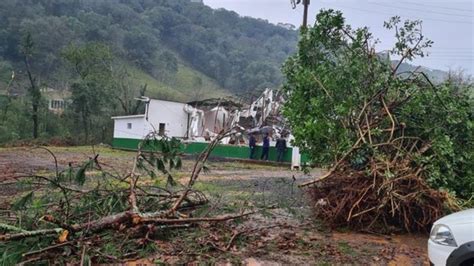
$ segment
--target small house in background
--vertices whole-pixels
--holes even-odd
[[[151,132],[157,132],[161,136],[173,137],[183,139],[187,137],[188,133],[188,114],[184,111],[186,104],[182,103],[161,100],[149,99],[146,106],[145,114],[137,115],[111,117],[114,121],[114,140],[119,141],[115,144],[119,145],[122,144],[131,147],[120,141],[121,140],[130,139],[139,140],[143,139]],[[135,148],[138,146],[134,146],[131,148]]]
[[[292,147],[291,142],[292,137],[280,112],[283,101],[282,96],[270,89],[266,89],[259,98],[248,105],[243,105],[228,99],[212,99],[183,103],[145,98],[137,99],[146,102],[144,114],[112,117],[114,125],[113,147],[124,149],[137,149],[139,143],[151,133],[155,135],[181,139],[183,144],[183,152],[187,154],[196,154],[201,152],[207,147],[208,143],[222,131],[230,131],[229,135],[221,140],[220,144],[213,151],[211,155],[217,157],[241,159],[249,159],[248,134],[255,134],[260,141],[265,133],[271,137],[271,146],[269,156],[269,161],[276,161],[277,153],[275,147],[276,139],[281,136],[287,138],[289,144],[283,160],[291,164],[293,168],[300,168],[301,163],[307,162],[307,157],[300,154],[298,147]],[[257,156],[261,151],[261,147],[257,146]]]
[[[46,87],[41,89],[42,96],[46,99],[48,107],[48,110],[54,113],[58,114],[62,114],[67,106],[67,102],[71,95],[71,93],[67,90],[58,90],[48,87]]]

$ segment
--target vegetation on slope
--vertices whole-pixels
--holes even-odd
[[[53,85],[61,85],[67,77],[67,71],[63,71],[64,63],[61,57],[61,51],[71,43],[80,44],[91,42],[101,42],[109,46],[115,55],[168,85],[181,85],[168,82],[170,77],[175,77],[182,65],[189,63],[191,67],[217,81],[219,86],[234,91],[248,90],[268,86],[277,86],[281,84],[282,79],[279,69],[282,62],[293,52],[297,36],[296,32],[273,25],[265,21],[240,16],[236,13],[222,9],[214,10],[207,6],[187,0],[142,0],[138,1],[116,0],[99,1],[89,0],[56,0],[24,1],[15,0],[0,2],[0,61],[5,61],[17,70],[23,59],[17,45],[28,31],[36,44],[36,64],[35,69],[42,80]]]
[[[72,138],[76,141],[109,142],[112,131],[111,115],[132,114],[138,108],[130,108],[135,97],[142,95],[178,101],[186,101],[232,94],[242,94],[267,87],[276,87],[283,83],[279,65],[293,52],[297,37],[297,33],[261,20],[240,17],[236,13],[221,9],[214,10],[204,5],[186,0],[108,0],[104,1],[86,0],[14,0],[0,2],[0,96],[0,134],[0,143],[31,137],[47,138],[55,136]],[[70,92],[71,100],[63,115],[55,115],[48,112],[47,100],[34,97],[32,88],[51,88]],[[26,55],[23,48],[28,37],[31,42],[31,48]],[[32,81],[27,77],[27,67],[32,75]],[[28,68],[24,61],[28,57]]]

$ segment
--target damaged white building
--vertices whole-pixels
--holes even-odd
[[[250,133],[268,133],[271,137],[269,160],[276,160],[275,141],[277,137],[283,136],[287,138],[288,147],[283,159],[287,162],[291,162],[293,168],[299,168],[302,162],[307,161],[301,155],[298,148],[291,146],[291,136],[279,111],[284,99],[271,89],[266,89],[261,96],[248,105],[237,103],[231,100],[219,99],[213,99],[184,103],[143,98],[146,105],[144,114],[139,115],[111,117],[114,121],[114,134],[113,147],[127,149],[137,149],[138,143],[142,140],[151,132],[157,132],[159,135],[178,138],[184,142],[183,153],[193,154],[201,152],[216,135],[223,130],[233,129],[233,134],[222,140],[220,145],[214,149],[212,156],[239,159],[245,159],[249,158],[248,137]],[[261,151],[261,147],[257,147],[257,156]]]

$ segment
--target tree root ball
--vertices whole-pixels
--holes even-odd
[[[332,228],[348,227],[352,229],[381,233],[387,233],[396,231],[417,232],[428,232],[433,223],[445,214],[445,210],[454,208],[447,205],[450,201],[448,193],[430,188],[421,177],[414,175],[388,178],[381,175],[368,176],[366,172],[357,172],[347,168],[336,172],[308,189],[313,205],[316,216]]]

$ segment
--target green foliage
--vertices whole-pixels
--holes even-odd
[[[33,249],[37,249],[44,248],[50,245],[50,239],[43,237],[34,237],[19,241],[11,242],[0,242],[0,266],[4,266],[17,265],[23,258],[23,254],[28,252]],[[44,265],[42,264],[35,264],[38,265]]]
[[[13,210],[23,210],[27,207],[26,206],[32,203],[34,195],[34,193],[33,191],[26,194],[26,195],[22,197],[13,204],[12,207]]]
[[[83,80],[98,82],[104,78],[108,78],[111,73],[110,66],[113,59],[112,53],[107,45],[100,43],[91,42],[81,46],[73,45],[67,46],[62,53],[63,57],[69,62],[78,76]]]
[[[320,164],[328,164],[348,150],[357,137],[348,126],[354,118],[358,107],[379,89],[381,84],[390,77],[390,66],[374,57],[368,62],[363,51],[364,46],[360,43],[368,33],[367,28],[357,29],[353,34],[357,39],[350,44],[342,32],[350,29],[345,23],[341,13],[330,10],[321,12],[317,17],[317,26],[302,33],[302,37],[299,46],[299,53],[288,60],[284,67],[284,71],[288,81],[283,88],[290,94],[290,98],[285,107],[285,114],[292,126],[292,133],[296,136],[295,144],[303,148],[311,154],[313,162]],[[379,82],[367,83],[370,73],[367,73],[369,67],[376,73]]]
[[[173,170],[178,170],[182,168],[181,151],[181,142],[178,138],[158,137],[153,135],[146,138],[142,144],[142,148],[151,152],[146,153],[142,153],[137,163],[139,168],[145,170],[153,178],[157,178],[155,170],[166,176],[168,186],[169,185],[177,185],[171,174]]]
[[[293,53],[298,34],[261,20],[239,17],[236,13],[221,9],[214,10],[204,5],[191,3],[187,0],[135,1],[58,0],[26,2],[19,0],[0,2],[0,95],[6,95],[7,102],[0,98],[0,144],[30,137],[25,131],[31,132],[35,129],[25,118],[38,113],[38,139],[47,139],[52,137],[71,138],[78,142],[109,142],[113,126],[110,116],[134,113],[134,105],[129,102],[141,93],[141,89],[147,83],[146,96],[182,102],[206,98],[211,94],[217,97],[229,94],[222,87],[240,94],[258,88],[281,86],[282,77],[278,68],[286,57]],[[51,88],[57,91],[66,91],[66,111],[61,114],[48,114],[47,101],[35,90],[30,90],[24,64],[25,55],[32,58],[30,66],[37,89],[42,90]],[[33,112],[25,103],[27,96],[38,105],[38,110]],[[8,94],[5,89],[13,71],[17,74]],[[34,44],[34,49],[26,49],[25,43]],[[128,73],[123,77],[124,67]]]
[[[474,87],[473,84],[463,84],[449,79],[434,90],[429,90],[414,96],[410,102],[400,112],[400,116],[407,125],[407,133],[432,141],[432,149],[424,156],[420,156],[418,160],[427,165],[428,180],[433,186],[455,192],[458,196],[468,199],[474,195],[474,115],[473,100],[470,95]]]
[[[124,47],[127,51],[128,57],[138,66],[150,73],[153,71],[155,54],[157,50],[158,46],[157,47],[158,40],[154,37],[160,34],[154,31],[144,31],[136,26],[129,32],[124,36]]]
[[[76,73],[78,80],[71,85],[72,99],[72,106],[75,112],[80,115],[85,136],[85,142],[88,142],[89,136],[89,131],[92,124],[92,116],[100,116],[104,114],[104,110],[112,104],[112,99],[114,99],[112,66],[113,58],[112,54],[108,46],[98,43],[89,43],[79,47],[72,45],[66,48],[63,53],[64,58],[68,61],[73,69]]]
[[[13,68],[11,64],[9,62],[5,61],[3,61],[0,57],[0,85],[0,91],[6,89],[7,83],[9,83],[11,80],[12,72]]]
[[[71,165],[63,170],[39,173],[29,178],[23,178],[18,185],[19,191],[30,191],[16,200],[11,209],[18,219],[12,224],[26,231],[30,231],[55,228],[54,223],[48,223],[48,217],[53,217],[65,224],[81,224],[97,221],[104,217],[128,211],[130,207],[129,200],[130,193],[128,173],[123,174],[109,166],[99,164],[97,156],[77,166]],[[181,145],[180,140],[150,136],[149,141],[142,144],[147,146],[148,152],[143,151],[139,157],[144,166],[136,170],[142,177],[137,190],[137,200],[140,206],[140,211],[147,212],[154,212],[167,210],[171,201],[167,200],[165,192],[171,197],[179,188],[164,189],[158,185],[148,185],[145,175],[149,170],[163,173],[162,182],[171,177],[171,173],[182,166],[179,150]],[[98,241],[96,247],[87,250],[90,257],[101,262],[111,262],[104,254],[130,259],[130,255],[124,255],[133,253],[135,257],[146,257],[157,252],[154,242],[130,235],[130,230],[119,229],[114,226],[97,232]],[[43,236],[0,243],[0,265],[14,265],[24,260],[29,259],[21,255],[33,251],[37,251],[50,246],[59,235],[52,234]],[[55,263],[63,264],[67,261],[71,262],[82,249],[73,239],[80,234],[69,234],[70,244],[48,254],[54,256]],[[157,234],[167,235],[171,230],[156,230]],[[35,263],[47,263],[49,257]],[[45,186],[39,186],[37,181],[45,182]],[[117,222],[117,226],[126,222]]]
[[[94,162],[93,158],[82,165],[77,171],[75,177],[75,182],[82,186],[86,181],[86,171],[93,166]]]
[[[32,32],[32,38],[37,44],[37,52],[39,64],[34,70],[46,79],[60,83],[60,73],[63,66],[59,52],[71,43],[78,44],[90,42],[100,42],[105,43],[122,58],[150,74],[159,73],[158,78],[176,73],[176,61],[163,52],[168,48],[172,50],[171,54],[177,54],[186,64],[190,64],[197,70],[218,81],[220,85],[236,91],[248,90],[267,85],[277,86],[281,84],[281,73],[277,70],[285,58],[293,52],[297,37],[296,31],[291,31],[264,21],[247,17],[243,18],[234,12],[222,9],[214,10],[205,5],[192,3],[188,0],[132,1],[111,0],[107,1],[84,0],[80,1],[63,0],[47,1],[36,1],[34,4],[16,0],[0,4],[0,56],[16,64],[21,58],[17,47],[21,37],[18,33]],[[271,73],[251,82],[240,83],[241,78],[252,74],[249,65],[263,63],[271,66]]]
[[[376,54],[371,48],[377,41],[366,28],[353,29],[345,23],[342,13],[331,10],[324,10],[317,15],[315,26],[302,31],[298,54],[288,59],[283,68],[287,81],[283,88],[289,96],[284,112],[290,123],[295,137],[294,144],[303,148],[317,164],[328,165],[339,159],[349,152],[360,137],[361,128],[365,128],[364,120],[378,121],[376,125],[372,125],[371,136],[374,142],[381,141],[392,124],[388,116],[384,114],[383,101],[387,102],[392,110],[397,130],[394,137],[406,137],[417,138],[431,149],[419,155],[415,164],[423,167],[428,181],[434,188],[445,188],[463,198],[470,198],[474,192],[473,156],[474,152],[474,111],[472,97],[472,85],[449,81],[435,87],[422,75],[418,73],[398,75],[385,54]],[[401,25],[400,18],[396,17],[385,23],[386,28],[395,30],[396,43],[390,53],[409,60],[419,56],[425,56],[424,48],[429,47],[433,44],[421,34],[421,21],[407,21]],[[381,146],[370,145],[366,139],[367,143],[352,151],[348,159],[353,169],[365,169],[369,157],[386,158],[389,151]],[[396,173],[387,172],[386,177],[394,177]],[[368,113],[373,116],[366,118],[359,114]],[[419,144],[413,148],[419,149],[423,147]]]

